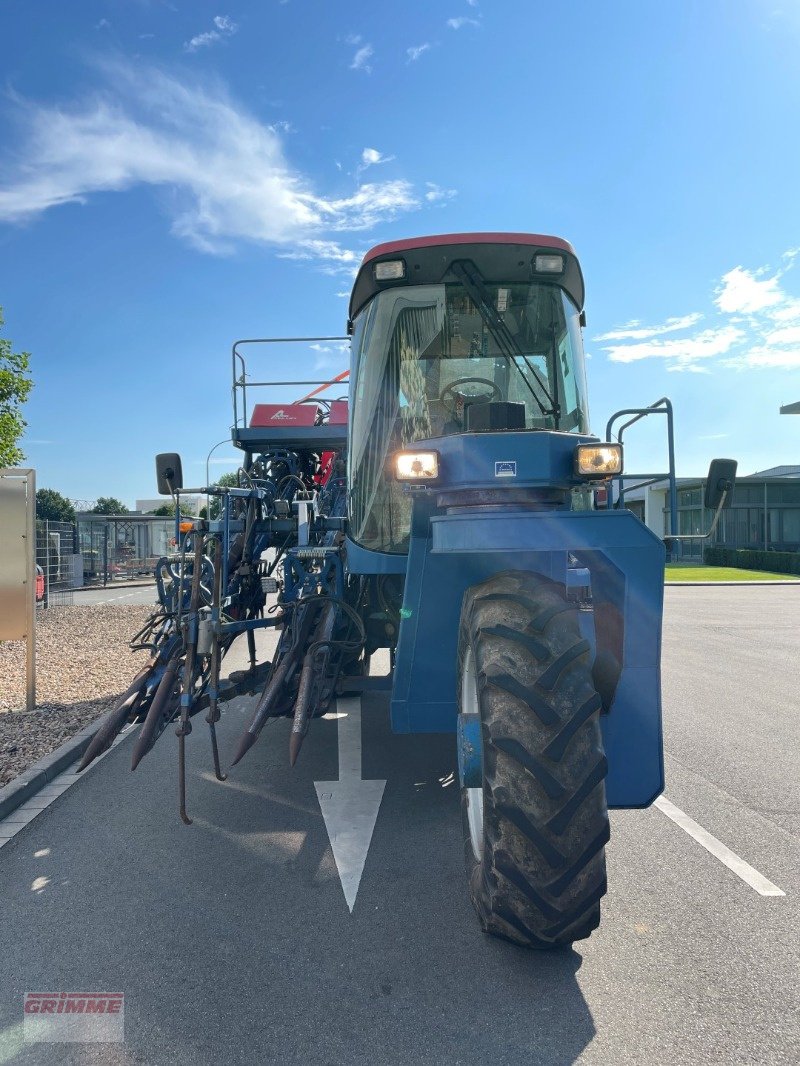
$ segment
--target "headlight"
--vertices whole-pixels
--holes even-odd
[[[418,452],[400,452],[396,454],[394,459],[395,467],[395,475],[398,480],[411,481],[421,481],[437,479],[439,472],[439,457],[437,452],[432,451]]]
[[[575,453],[574,469],[576,474],[583,477],[604,479],[622,473],[623,463],[622,446],[618,444],[582,444],[577,446]]]

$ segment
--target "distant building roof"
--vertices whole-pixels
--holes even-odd
[[[780,465],[753,473],[750,477],[800,477],[800,465]]]

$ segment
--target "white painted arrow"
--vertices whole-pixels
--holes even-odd
[[[352,914],[385,786],[386,780],[361,780],[361,701],[359,696],[337,700],[339,780],[335,781],[315,782],[315,787],[336,863],[347,905]]]

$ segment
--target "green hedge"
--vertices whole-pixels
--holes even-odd
[[[800,575],[800,552],[778,552],[746,549],[742,550],[714,547],[706,547],[704,551],[704,562],[711,566],[722,566]]]

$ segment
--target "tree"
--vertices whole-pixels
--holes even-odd
[[[119,500],[113,497],[99,497],[93,509],[93,513],[107,515],[119,515],[129,513],[129,509]]]
[[[74,523],[76,516],[74,507],[71,501],[55,490],[43,488],[36,491],[36,519],[42,521],[56,521]]]
[[[146,513],[153,516],[174,517],[176,511],[175,502],[166,503],[154,510]],[[181,516],[189,518],[194,517],[184,503],[181,508]]]
[[[20,408],[27,399],[34,384],[28,374],[30,357],[28,352],[13,353],[11,340],[0,337],[0,467],[13,467],[19,465],[25,458],[23,451],[17,445],[24,431],[26,424],[20,413]],[[5,321],[0,308],[0,329]]]
[[[239,487],[238,472],[230,472],[222,475],[212,484],[221,487]],[[210,504],[210,518],[214,520],[220,517],[222,510],[222,497],[211,497]]]

